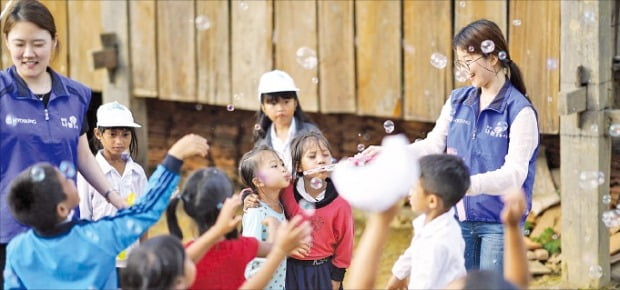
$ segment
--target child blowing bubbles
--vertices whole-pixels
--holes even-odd
[[[94,130],[98,151],[95,158],[109,182],[120,194],[129,207],[142,195],[147,184],[146,174],[141,166],[133,161],[132,157],[137,153],[137,139],[135,128],[142,127],[135,122],[131,113],[126,107],[117,102],[112,102],[100,106],[97,111],[97,126]],[[114,206],[107,202],[104,197],[79,174],[77,182],[78,191],[80,196],[80,208],[81,218],[92,220],[98,220],[104,217],[116,214],[117,210]],[[117,267],[125,267],[127,254],[137,243],[132,245],[125,251],[121,252],[117,258]],[[147,238],[145,233],[141,240]]]
[[[253,237],[261,241],[268,241],[268,227],[272,228],[278,222],[284,222],[286,219],[284,214],[284,210],[278,198],[280,191],[288,186],[291,178],[286,167],[276,152],[267,147],[262,146],[245,153],[240,162],[239,173],[245,185],[249,187],[258,194],[261,199],[259,207],[250,209],[243,215],[243,236],[249,237]],[[286,269],[286,263],[282,262],[275,273],[266,288],[269,289],[283,289],[285,285]],[[258,257],[248,264],[246,271],[246,278],[253,276],[265,260]]]
[[[458,224],[454,217],[454,212],[451,208],[462,198],[470,185],[470,177],[468,169],[460,158],[455,156],[442,154],[426,155],[420,159],[420,177],[418,183],[411,188],[409,199],[412,210],[422,214],[413,221],[414,235],[410,246],[396,262],[392,270],[393,275],[386,288],[391,289],[407,288],[412,289],[434,289],[443,287],[450,282],[466,274],[464,259],[465,244]],[[409,282],[407,286],[407,278],[409,278]]]

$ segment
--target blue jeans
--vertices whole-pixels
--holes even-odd
[[[476,222],[460,222],[463,238],[465,242],[465,266],[468,271],[476,269],[486,270],[490,270],[503,276],[503,256],[504,246],[503,225],[500,223]]]

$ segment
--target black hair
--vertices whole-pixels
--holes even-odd
[[[49,32],[52,40],[56,40],[57,45],[54,49],[53,57],[56,57],[60,49],[60,43],[57,37],[57,31],[53,15],[45,5],[39,1],[35,0],[19,0],[10,8],[3,25],[3,32],[6,39],[9,33],[18,22],[23,21],[30,22],[34,24],[38,27]]]
[[[30,226],[39,232],[44,234],[53,230],[60,221],[60,217],[57,213],[57,205],[67,199],[67,197],[58,178],[59,174],[55,167],[47,163],[37,163],[21,172],[13,181],[10,186],[7,199],[9,207],[13,216],[19,223]]]
[[[172,289],[178,278],[184,275],[184,267],[186,254],[180,240],[176,237],[169,235],[161,235],[147,240],[131,251],[127,260],[126,268],[121,271],[121,275],[120,282],[122,289]]]
[[[136,132],[136,129],[133,127],[104,127],[98,126],[97,128],[102,136],[106,129],[107,130],[112,130],[119,129],[125,131],[129,131],[131,134],[132,138],[129,146],[129,150],[131,157],[135,159],[138,153],[138,140]],[[103,146],[100,140],[95,137],[97,136],[93,136],[92,138],[92,142],[94,146],[97,150],[99,150],[103,149]]]
[[[294,91],[284,91],[285,92],[262,93],[260,99],[260,103],[277,103],[282,99],[287,100],[292,99],[296,101],[297,105],[295,109],[293,117],[304,122],[310,123],[314,124],[309,117],[306,116],[302,109],[298,99],[297,93]],[[254,140],[255,142],[266,137],[267,131],[272,123],[272,120],[259,108],[256,115],[256,124],[259,125],[255,127],[253,132]]]
[[[460,157],[446,154],[430,154],[419,159],[420,173],[420,183],[425,192],[436,195],[443,201],[445,209],[448,209],[456,204],[464,196],[470,185],[470,174],[468,168]]]
[[[312,143],[320,146],[324,146],[332,155],[332,149],[328,141],[324,135],[317,131],[311,130],[300,134],[294,137],[291,141],[290,145],[292,164],[293,175],[294,174],[293,178],[297,178],[299,176],[303,176],[303,173],[300,174],[301,161],[308,144]]]
[[[531,102],[527,94],[526,87],[520,70],[516,63],[511,58],[508,49],[508,45],[500,28],[495,22],[485,19],[481,19],[471,23],[464,27],[454,36],[453,43],[453,47],[462,49],[471,53],[481,54],[485,58],[491,55],[496,55],[503,66],[509,70],[509,81],[525,96],[527,100]],[[489,40],[493,41],[495,47],[493,51],[486,53],[481,50],[481,45],[484,40]],[[506,57],[499,57],[500,52],[504,53]]]
[[[252,181],[256,176],[257,170],[260,164],[260,158],[257,158],[264,153],[271,153],[279,157],[279,155],[271,148],[265,145],[260,145],[245,153],[242,157],[239,163],[239,175],[245,187],[249,187],[252,191],[256,193],[257,191],[256,185]]]
[[[233,189],[231,181],[221,170],[212,167],[210,168],[205,168],[194,171],[187,180],[181,193],[171,201],[167,209],[166,213],[168,228],[171,234],[183,239],[182,231],[179,226],[176,214],[176,210],[179,200],[183,200],[183,209],[193,220],[198,225],[199,234],[202,234],[214,225],[220,212],[221,207],[227,198],[231,197],[233,193]],[[239,235],[236,229],[226,234],[226,239],[233,239]]]
[[[463,289],[496,289],[515,290],[520,289],[513,284],[507,281],[498,273],[492,271],[484,270],[475,270],[467,273],[467,274],[464,278],[464,282]]]

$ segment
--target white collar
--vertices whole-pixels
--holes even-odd
[[[299,177],[297,183],[296,187],[297,191],[306,201],[314,203],[323,200],[325,197],[326,190],[324,190],[320,193],[318,194],[316,198],[312,197],[311,195],[306,192],[304,185],[304,179]]]
[[[287,136],[287,139],[283,142],[279,139],[276,132],[275,125],[273,122],[270,126],[270,134],[271,136],[272,144],[275,142],[279,142],[283,144],[283,145],[288,143],[296,133],[296,122],[294,117],[293,117],[290,124]]]
[[[413,224],[415,236],[419,237],[423,237],[427,236],[432,235],[439,230],[448,228],[448,224],[454,219],[454,208],[450,208],[450,210],[438,216],[425,225],[424,222],[426,218],[426,214],[423,214],[413,220],[412,224]]]
[[[116,169],[112,166],[108,162],[103,155],[102,150],[99,150],[96,156],[95,157],[102,170],[102,172],[106,175],[111,171]],[[130,171],[135,171],[135,164],[132,159],[129,155],[127,161],[126,159],[125,172],[129,173]],[[122,176],[125,173],[120,173],[118,174]]]

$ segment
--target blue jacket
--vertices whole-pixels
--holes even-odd
[[[447,152],[460,156],[468,166],[471,175],[482,173],[499,169],[504,163],[508,149],[511,124],[519,112],[526,107],[534,109],[530,102],[507,80],[495,99],[483,110],[479,112],[479,99],[480,90],[471,86],[454,90],[451,96],[452,118],[447,136]],[[464,196],[464,202],[467,221],[501,223],[500,214],[503,207],[503,203],[498,195],[481,194],[473,196]],[[527,200],[527,213],[531,206],[532,191],[535,173],[535,164],[538,149],[538,145],[529,161],[527,176],[523,185]]]
[[[34,289],[118,289],[115,262],[116,256],[124,249],[134,242],[157,221],[165,209],[172,194],[180,179],[179,172],[182,162],[168,155],[163,164],[158,167],[149,180],[146,194],[142,196],[134,206],[120,211],[114,216],[106,217],[94,222],[84,220],[77,222],[71,222],[59,225],[54,235],[42,236],[32,229],[15,237],[8,245],[4,284],[5,289],[23,288]]]
[[[91,95],[91,90],[79,83],[62,76],[50,70],[52,78],[52,88],[47,109],[45,109],[43,103],[34,96],[25,83],[18,75],[14,66],[0,72],[0,243],[8,243],[13,237],[28,229],[14,220],[7,205],[6,198],[11,181],[22,171],[28,167],[38,162],[48,162],[58,167],[64,159],[77,165],[77,148],[84,118],[89,106]]]

